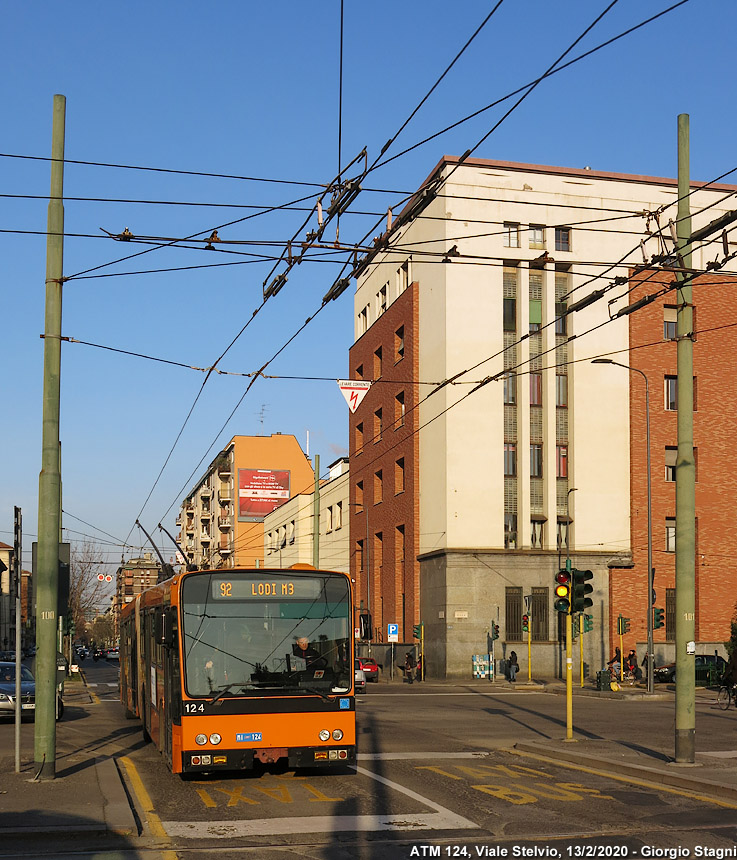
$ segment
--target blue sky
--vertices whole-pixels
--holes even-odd
[[[0,380],[3,414],[0,430],[0,541],[12,543],[13,505],[24,510],[24,566],[30,567],[30,541],[35,538],[40,468],[46,201],[8,195],[48,195],[53,94],[66,95],[66,159],[305,183],[293,184],[71,164],[65,167],[65,196],[168,203],[66,201],[66,237],[64,274],[73,276],[149,246],[116,244],[100,230],[175,238],[202,233],[246,215],[256,216],[219,230],[223,239],[283,243],[299,229],[306,211],[258,212],[313,194],[337,174],[338,153],[340,1],[196,4],[191,2],[100,4],[81,0],[72,4],[10,4],[3,11],[2,73],[4,118],[0,148],[0,294],[3,328]],[[731,97],[737,6],[731,0],[693,0],[542,83],[473,154],[480,157],[658,176],[676,176],[676,115],[691,114],[691,178],[707,181],[735,167]],[[88,346],[63,345],[61,422],[64,524],[71,540],[95,536],[111,565],[119,562],[124,541],[139,547],[144,537],[133,526],[203,382],[203,373]],[[274,263],[178,246],[89,272],[115,277],[73,278],[64,286],[64,336],[198,367],[210,366],[262,302],[262,283]],[[495,4],[474,2],[451,5],[434,0],[344,2],[342,164],[366,147],[371,164]],[[347,452],[348,409],[334,381],[259,379],[221,433],[248,380],[220,375],[210,378],[140,519],[151,533],[160,519],[172,532],[181,497],[218,450],[235,434],[291,433],[326,465]],[[609,4],[600,0],[505,0],[386,155],[395,154],[541,75]],[[218,366],[249,374],[265,364],[316,311],[341,267],[328,259],[294,268],[285,287],[259,313]],[[444,153],[458,155],[476,145],[514,102],[510,100],[372,172],[352,210],[378,214],[417,187]],[[351,288],[319,314],[265,371],[276,376],[344,378],[354,324]],[[672,5],[668,0],[620,0],[565,59],[579,55]],[[339,223],[342,242],[358,242],[377,216],[347,214]],[[240,265],[180,270],[184,267],[236,261]],[[122,274],[165,267],[181,271]]]

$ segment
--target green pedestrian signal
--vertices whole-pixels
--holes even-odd
[[[413,637],[418,640],[422,640],[422,636],[424,624],[421,622],[418,624],[414,625],[413,630]]]
[[[617,634],[622,635],[629,632],[630,628],[630,618],[627,618],[619,614],[617,621]]]
[[[589,614],[583,614],[583,632],[589,632],[593,631],[594,624],[593,621],[593,616]]]
[[[593,578],[593,573],[589,570],[583,570],[573,569],[571,572],[572,578],[571,595],[572,593],[571,608],[571,612],[583,612],[593,605],[593,600],[587,596],[593,592],[593,586],[586,583]]]
[[[556,584],[555,591],[556,600],[554,602],[554,607],[558,612],[565,613],[570,612],[571,582],[571,575],[566,569],[561,569],[555,576],[555,580]]]
[[[661,608],[653,607],[653,629],[658,629],[664,627],[665,623],[664,616],[664,610]]]

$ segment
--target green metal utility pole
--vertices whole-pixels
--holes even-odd
[[[42,453],[42,466],[39,478],[38,552],[35,589],[37,597],[36,624],[37,650],[36,660],[35,767],[39,780],[55,779],[56,737],[56,693],[57,609],[61,508],[60,501],[61,481],[59,435],[62,297],[64,212],[62,203],[66,98],[55,94],[53,106],[51,181],[47,226],[46,308],[45,313]]]
[[[691,267],[691,237],[689,155],[689,116],[681,113],[678,117],[678,199],[677,230],[678,248],[677,337],[677,438],[678,444],[676,464],[676,534],[675,538],[676,624],[675,634],[676,670],[675,756],[676,763],[693,763],[695,759],[695,469],[693,449],[693,314],[691,277],[681,269]]]
[[[320,458],[318,454],[315,454],[315,465],[314,474],[315,478],[313,508],[313,567],[319,568],[319,541],[320,509],[319,479],[320,469]]]

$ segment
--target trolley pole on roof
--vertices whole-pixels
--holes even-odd
[[[46,300],[45,309],[43,406],[42,413],[42,465],[39,477],[39,502],[36,589],[36,636],[37,640],[34,751],[34,765],[37,780],[55,780],[56,738],[56,683],[57,613],[61,511],[61,474],[59,436],[64,213],[63,204],[63,181],[65,118],[65,96],[56,94],[53,101],[51,181],[47,223]]]

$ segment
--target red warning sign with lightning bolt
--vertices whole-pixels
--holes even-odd
[[[369,381],[343,380],[337,380],[340,389],[348,405],[351,412],[354,413],[370,388],[372,383]]]

